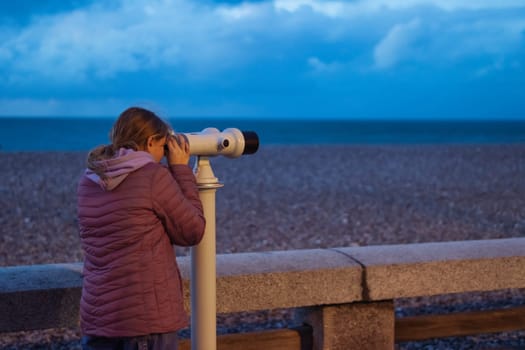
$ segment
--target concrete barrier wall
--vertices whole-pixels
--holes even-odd
[[[337,248],[336,250],[358,261],[365,269],[365,274],[363,282],[364,290],[363,300],[380,300],[476,291],[486,291],[525,287],[525,238],[512,238],[472,241],[461,241],[415,244],[399,245],[371,246],[352,248]]]
[[[78,308],[81,292],[81,278],[82,264],[56,264],[7,267],[0,268],[0,332],[5,332],[62,327],[69,327],[78,323]]]
[[[525,238],[488,240],[322,249],[217,255],[217,313],[223,313],[283,308],[302,308],[307,311],[304,317],[315,323],[331,314],[326,307],[321,313],[319,307],[333,305],[342,314],[352,317],[359,314],[354,310],[362,310],[364,306],[350,306],[363,301],[388,301],[369,308],[373,313],[382,312],[386,323],[377,325],[378,329],[389,327],[393,319],[393,310],[391,300],[402,297],[425,296],[441,294],[514,288],[525,288]],[[82,280],[81,275],[82,263],[6,267],[0,268],[0,332],[75,326],[78,322],[78,309]],[[185,286],[185,303],[189,311],[189,291],[190,257],[183,257],[178,259]],[[350,305],[348,314],[340,311],[341,305]],[[387,334],[385,344],[394,338]],[[368,323],[369,330],[375,328]]]

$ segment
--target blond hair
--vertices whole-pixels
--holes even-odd
[[[111,144],[98,146],[90,151],[87,158],[87,167],[102,178],[104,178],[103,168],[100,163],[100,160],[108,159],[114,157],[120,148],[124,148],[136,150],[146,150],[148,140],[152,135],[156,140],[165,137],[171,132],[171,128],[167,122],[163,120],[154,113],[146,109],[138,107],[130,107],[121,113],[119,117],[114,124],[110,132],[110,138]]]

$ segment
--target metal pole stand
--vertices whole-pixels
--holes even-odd
[[[195,164],[194,171],[206,222],[205,232],[202,241],[196,246],[191,248],[191,350],[216,350],[216,232],[215,199],[217,189],[223,186],[214,175],[208,157],[199,156]]]

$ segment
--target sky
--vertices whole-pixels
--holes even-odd
[[[525,0],[362,0],[340,1],[296,0],[254,1],[122,0],[19,0],[0,2],[0,116],[114,116],[133,104],[150,108],[164,116],[205,117],[367,119],[525,119]]]

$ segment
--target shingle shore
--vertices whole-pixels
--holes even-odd
[[[211,158],[214,173],[225,186],[217,191],[217,252],[221,253],[422,242],[515,237],[525,236],[525,144],[508,145],[418,145],[262,146],[258,153],[237,159]],[[81,261],[82,257],[75,218],[75,193],[77,181],[83,170],[86,152],[52,153],[0,153],[0,266]],[[525,290],[398,301],[399,314],[429,312],[440,307],[462,309],[467,302],[482,308],[493,300],[506,299],[510,305],[525,304]],[[287,324],[287,311],[224,317],[220,324],[230,325],[233,320],[282,326]],[[33,337],[40,342],[58,333],[50,331],[18,335],[0,335],[0,346],[12,340],[19,344]],[[74,329],[59,339],[73,339],[65,348],[78,346]],[[179,255],[186,255],[189,249],[177,248]],[[519,339],[510,346],[520,346]],[[517,337],[515,332],[506,337]],[[463,345],[469,340],[462,338]]]

